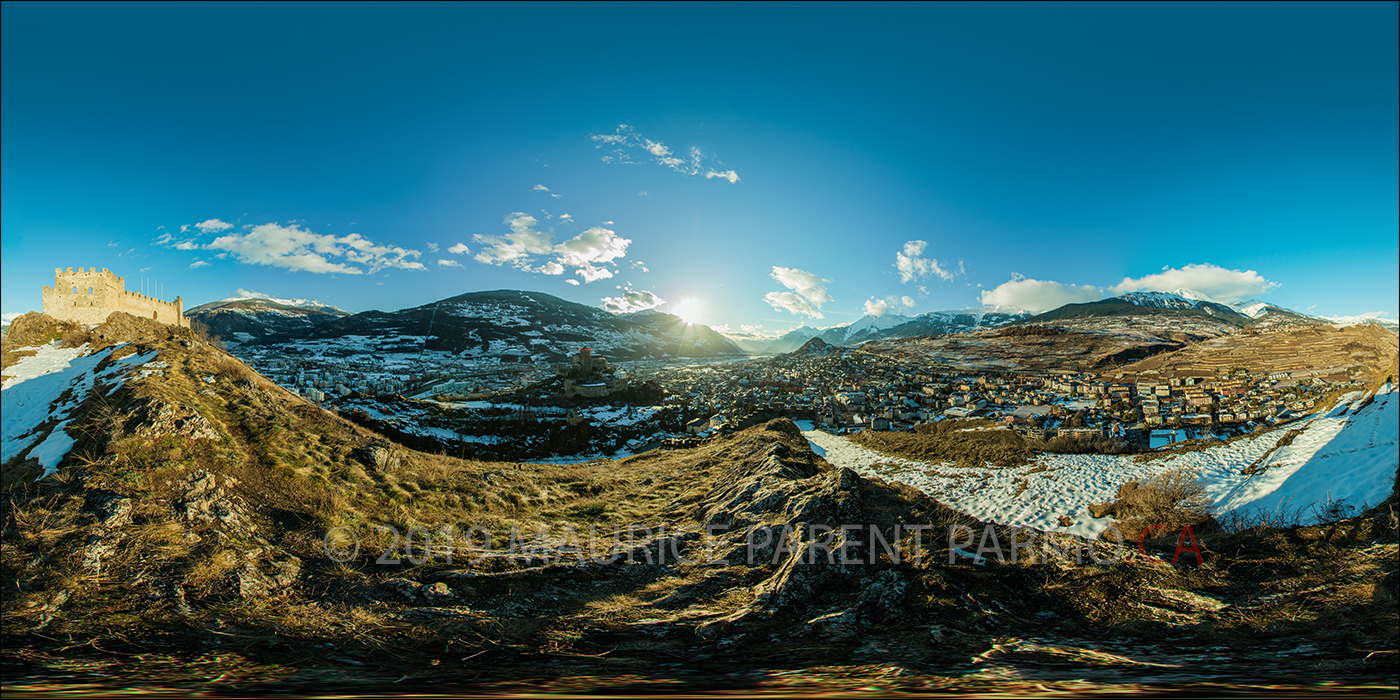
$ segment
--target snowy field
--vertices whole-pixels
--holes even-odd
[[[45,476],[55,471],[58,464],[71,450],[76,441],[65,431],[71,420],[71,416],[100,380],[109,394],[117,389],[131,370],[139,369],[142,377],[162,371],[164,363],[145,366],[155,356],[154,352],[122,358],[99,371],[97,366],[112,354],[115,346],[91,355],[84,355],[88,347],[67,348],[45,345],[38,348],[37,355],[23,358],[5,370],[6,378],[0,393],[0,463],[5,463],[17,456],[37,459]]]
[[[798,422],[814,450],[832,464],[850,468],[863,475],[907,484],[981,520],[1095,537],[1113,520],[1091,518],[1087,505],[1114,500],[1119,485],[1130,480],[1143,480],[1170,468],[1185,467],[1196,473],[1213,503],[1216,516],[1232,513],[1251,519],[1268,514],[1299,514],[1301,522],[1316,522],[1324,505],[1341,504],[1350,514],[1381,501],[1390,494],[1398,465],[1397,441],[1400,437],[1400,395],[1389,385],[1368,404],[1359,394],[1348,395],[1333,410],[1293,425],[1209,449],[1140,464],[1130,455],[1041,455],[1025,467],[965,469],[949,463],[931,463],[885,456],[851,443],[847,438],[812,429],[810,421]],[[1290,429],[1303,429],[1291,444],[1276,449],[1252,476],[1240,472],[1273,449]],[[1061,515],[1074,521],[1068,527],[1060,524]]]

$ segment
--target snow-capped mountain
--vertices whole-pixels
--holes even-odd
[[[866,315],[853,323],[826,329],[818,336],[828,344],[838,346],[851,346],[881,337],[890,330],[912,321],[914,318],[895,314],[886,314],[881,316]]]
[[[1068,304],[1025,320],[1032,322],[1052,321],[1076,318],[1135,316],[1155,316],[1164,315],[1215,320],[1234,327],[1242,327],[1250,324],[1250,319],[1229,306],[1212,301],[1188,297],[1172,292],[1131,292],[1118,296],[1092,302]],[[1205,296],[1195,293],[1190,293],[1196,297]]]
[[[894,338],[961,333],[987,328],[993,328],[1017,322],[1029,317],[1031,313],[1006,307],[985,306],[971,309],[930,312],[916,317],[911,320],[884,333],[882,337]]]
[[[266,338],[262,342],[313,345],[331,353],[339,343],[348,351],[372,344],[378,352],[443,351],[467,357],[529,358],[559,361],[585,347],[592,347],[597,354],[616,359],[677,356],[696,357],[744,354],[737,346],[707,326],[686,323],[676,316],[651,310],[618,315],[539,292],[502,290],[465,294],[412,308],[391,312],[369,311],[324,322],[304,331]]]
[[[1185,290],[1179,290],[1175,292],[1165,292],[1145,291],[1125,293],[1117,297],[1136,306],[1156,308],[1177,309],[1200,308],[1203,303],[1215,304],[1215,302],[1201,295]]]
[[[1253,299],[1245,301],[1230,304],[1230,306],[1243,315],[1254,318],[1260,315],[1273,305]]]
[[[1376,325],[1394,332],[1400,332],[1400,324],[1397,320],[1384,318],[1378,312],[1358,315],[1325,317],[1322,320],[1338,327],[1366,324]]]
[[[298,298],[284,299],[259,295],[236,295],[223,300],[223,302],[248,301],[262,301],[271,302],[282,306],[315,310],[324,310],[349,315],[349,312],[334,306],[317,301]]]
[[[749,352],[755,352],[773,354],[781,354],[791,352],[800,348],[808,341],[822,334],[822,329],[815,328],[804,325],[790,331],[765,345],[761,350],[753,350]]]
[[[803,326],[790,332],[769,344],[763,352],[777,354],[791,352],[800,348],[810,339],[819,338],[829,345],[850,347],[874,340],[966,332],[983,328],[996,327],[1023,319],[1031,315],[1026,312],[1013,312],[992,307],[983,307],[972,309],[931,312],[912,317],[889,314],[880,317],[866,316],[854,323],[822,329]]]
[[[348,312],[333,306],[301,299],[286,300],[263,297],[237,297],[218,301],[191,308],[184,313],[187,317],[208,327],[211,334],[231,342],[248,342],[277,335],[303,333],[326,321],[349,316]]]
[[[1226,327],[1271,330],[1325,324],[1329,321],[1252,299],[1227,305],[1210,300],[1206,295],[1183,289],[1172,292],[1132,292],[1099,301],[1066,305],[1027,319],[1036,322],[1103,317],[1136,316],[1172,316],[1220,322]]]

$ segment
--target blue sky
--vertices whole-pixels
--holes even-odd
[[[479,289],[528,289],[614,310],[657,305],[736,332],[774,333],[803,323],[824,327],[854,321],[866,312],[912,314],[993,303],[1039,310],[1136,289],[1193,289],[1224,302],[1255,298],[1319,315],[1398,314],[1399,290],[1397,4],[639,4],[5,4],[3,8],[3,136],[0,220],[4,313],[35,310],[54,267],[107,266],[136,288],[146,279],[192,306],[242,293],[321,300],[352,311],[399,309]]]

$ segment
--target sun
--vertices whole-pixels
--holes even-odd
[[[669,311],[688,324],[697,324],[701,323],[703,315],[703,311],[701,303],[697,299],[691,298],[686,298],[672,305]]]

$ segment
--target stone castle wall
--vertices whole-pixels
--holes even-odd
[[[172,303],[125,290],[124,277],[118,277],[104,268],[70,268],[55,268],[55,285],[42,287],[43,312],[57,319],[87,325],[103,324],[111,313],[119,311],[169,324],[186,327],[190,324],[183,314],[183,300],[178,296]]]

